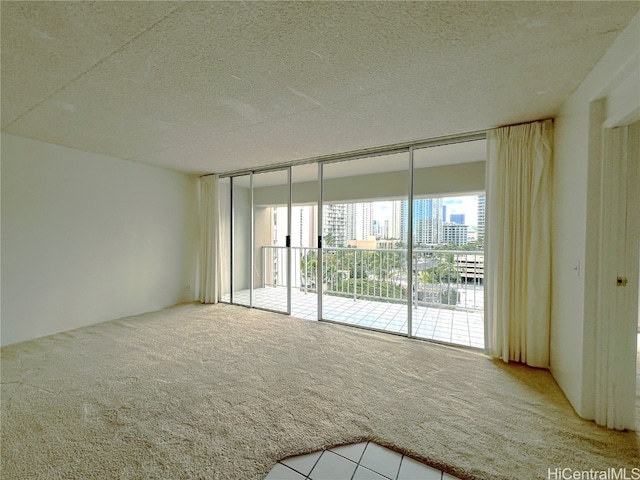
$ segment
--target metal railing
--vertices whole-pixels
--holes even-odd
[[[323,252],[323,294],[383,302],[402,303],[407,301],[408,266],[406,249],[367,249],[324,247]],[[484,300],[483,286],[484,268],[484,252],[451,250],[419,249],[414,248],[412,262],[413,303],[415,307],[422,306],[475,310],[483,310]],[[292,253],[292,287],[305,292],[316,292],[318,249],[307,247],[291,247]],[[287,263],[286,246],[262,246],[262,277],[264,286],[286,286],[286,269]]]

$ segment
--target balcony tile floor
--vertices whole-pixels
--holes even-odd
[[[452,480],[456,478],[446,473],[416,461],[408,457],[371,442],[362,442],[307,454],[282,460],[276,464],[264,480],[301,480],[305,479],[318,480],[431,480]]]
[[[412,333],[414,337],[450,344],[480,349],[484,348],[484,323],[482,310],[437,308],[420,306],[415,306],[413,312]],[[407,334],[407,305],[323,295],[323,319],[387,332]],[[278,311],[286,311],[287,290],[283,287],[267,287],[254,289],[253,306]],[[315,293],[292,289],[292,316],[310,320],[317,320],[317,297]],[[249,306],[249,290],[234,293],[234,303]],[[222,300],[228,303],[231,298],[227,295]]]

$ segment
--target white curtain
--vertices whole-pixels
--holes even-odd
[[[199,300],[203,303],[218,303],[219,275],[217,265],[219,246],[219,230],[218,226],[219,216],[218,175],[209,175],[200,178],[200,203],[199,207],[200,217],[200,267]]]
[[[549,367],[550,298],[551,290],[551,225],[550,210],[553,125],[551,120],[500,128],[488,132],[486,172],[485,263],[485,350],[488,355],[508,361],[515,361],[538,367]]]

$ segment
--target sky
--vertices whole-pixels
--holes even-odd
[[[477,195],[472,196],[450,197],[445,197],[443,204],[447,206],[447,218],[451,214],[465,214],[465,225],[477,226]]]

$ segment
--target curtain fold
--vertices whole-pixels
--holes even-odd
[[[218,175],[209,175],[200,178],[200,203],[199,207],[200,219],[200,263],[199,302],[204,303],[217,303],[219,298],[219,279],[218,264],[219,242],[219,214]]]
[[[552,163],[553,126],[552,119],[540,122],[500,128],[487,132],[486,185],[485,253],[485,353],[506,362],[517,361],[536,367],[548,367],[551,299],[551,190],[550,179]]]

